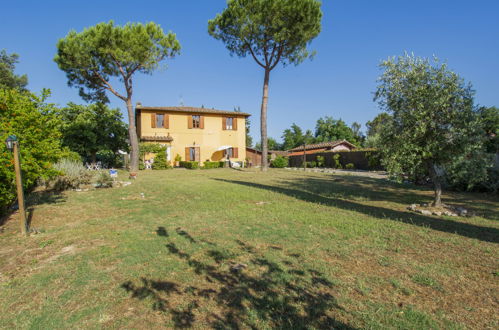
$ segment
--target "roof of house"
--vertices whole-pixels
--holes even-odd
[[[248,117],[250,114],[242,112],[230,111],[211,109],[206,108],[190,107],[182,106],[160,107],[152,107],[142,106],[139,102],[136,106],[137,111],[138,110],[164,111],[173,112],[182,112],[197,113],[216,114],[231,115],[236,116],[236,115]]]
[[[355,145],[345,140],[338,140],[336,141],[324,142],[315,144],[311,144],[305,145],[305,149],[308,150],[312,149],[329,148],[327,147],[333,148],[337,146],[342,144],[346,144],[355,149]],[[299,146],[288,150],[288,152],[299,151],[303,151],[303,146]]]
[[[272,154],[275,154],[279,156],[284,156],[288,155],[288,151],[282,150],[269,150],[268,152]]]
[[[172,142],[173,140],[173,139],[168,133],[168,136],[144,136],[140,137],[141,140],[146,141],[161,141]]]

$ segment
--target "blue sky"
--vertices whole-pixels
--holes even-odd
[[[306,129],[313,129],[318,118],[327,115],[345,120],[349,124],[356,121],[362,124],[376,116],[379,110],[372,98],[379,72],[378,63],[389,56],[402,54],[406,51],[427,57],[435,55],[448,62],[449,67],[471,82],[476,90],[476,103],[488,106],[499,104],[499,0],[462,1],[458,0],[341,0],[323,0],[322,34],[313,41],[311,48],[317,51],[315,59],[294,67],[278,67],[271,73],[268,115],[268,135],[279,139],[283,130],[294,122]],[[16,73],[29,75],[29,87],[33,92],[49,87],[53,93],[50,101],[64,106],[69,101],[83,103],[76,90],[68,87],[65,75],[53,61],[56,42],[72,29],[79,31],[98,22],[113,20],[117,23],[153,21],[176,33],[182,47],[181,55],[167,63],[168,68],[151,76],[136,76],[134,101],[150,106],[179,105],[180,101],[189,106],[201,106],[232,110],[236,106],[252,114],[252,134],[258,141],[259,129],[259,114],[263,75],[262,69],[250,58],[231,57],[222,43],[207,35],[207,21],[225,8],[225,0],[115,1],[18,1],[2,2],[2,23],[0,27],[0,48],[21,55]],[[122,102],[111,95],[111,105],[125,110]]]

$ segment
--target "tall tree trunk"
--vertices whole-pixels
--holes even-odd
[[[96,151],[92,151],[91,154],[91,162],[95,164],[96,162]]]
[[[267,128],[267,115],[268,93],[268,87],[270,71],[267,67],[265,71],[262,100],[261,109],[261,143],[262,147],[261,170],[266,172],[268,169],[268,164],[267,157],[268,153]]]
[[[434,163],[430,162],[428,166],[430,176],[432,180],[434,187],[434,199],[433,206],[438,207],[442,206],[441,198],[442,192],[442,188],[441,177],[437,171],[436,167]]]
[[[126,101],[127,108],[129,120],[129,125],[128,129],[131,148],[130,157],[130,162],[129,166],[132,173],[138,171],[139,157],[139,148],[136,128],[134,111],[132,103],[131,96],[129,96]]]

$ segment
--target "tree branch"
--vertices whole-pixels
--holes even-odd
[[[279,62],[282,55],[282,53],[284,49],[284,45],[281,45],[278,52],[277,57],[274,63],[271,65],[270,70],[273,70],[275,67]]]
[[[254,53],[251,47],[247,42],[246,44],[249,49],[252,56],[259,66],[260,65],[262,68],[266,69],[266,66],[261,63],[257,58]]]
[[[114,90],[114,88],[110,85],[108,81],[107,81],[100,75],[98,71],[94,70],[93,69],[94,74],[103,82],[103,85],[102,86],[106,89],[110,91],[116,96],[124,101],[126,101],[126,98]]]

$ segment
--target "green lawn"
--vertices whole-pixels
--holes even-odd
[[[445,194],[445,202],[454,205],[465,205],[477,213],[474,218],[438,218],[413,214],[405,209],[409,203],[431,201],[431,191],[409,185],[400,185],[377,179],[282,170],[272,170],[266,173],[225,169],[193,170],[146,171],[129,187],[49,195],[40,192],[30,197],[32,205],[31,226],[43,232],[25,239],[19,236],[17,217],[13,216],[0,228],[0,328],[153,328],[176,327],[212,328],[398,328],[402,329],[459,328],[498,328],[499,264],[499,199],[479,194]]]

